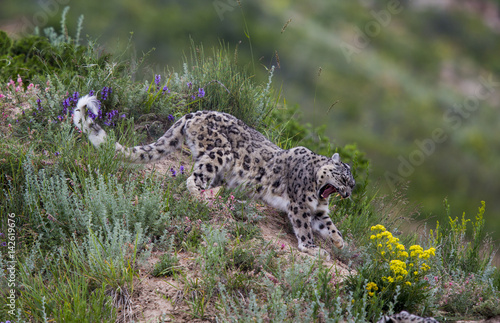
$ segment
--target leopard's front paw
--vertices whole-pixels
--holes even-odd
[[[345,243],[340,232],[338,230],[334,230],[337,231],[331,235],[330,234],[330,239],[335,246],[336,247],[339,249],[341,249],[345,247]]]
[[[331,259],[330,254],[330,253],[323,249],[319,247],[314,245],[308,246],[303,245],[299,245],[299,250],[312,256],[317,256],[317,255],[321,256],[319,257],[328,261]]]

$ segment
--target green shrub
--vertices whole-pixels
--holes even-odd
[[[161,256],[160,260],[156,263],[152,273],[152,275],[156,277],[165,276],[171,276],[175,274],[173,273],[179,272],[179,269],[175,267],[178,265],[179,261],[176,255],[173,255],[169,253],[165,253],[165,254]]]
[[[490,263],[494,252],[492,244],[487,238],[485,228],[485,222],[483,217],[485,210],[485,202],[482,201],[474,222],[465,218],[465,212],[460,221],[457,216],[454,220],[450,215],[450,207],[445,199],[445,209],[449,221],[441,225],[438,221],[435,231],[431,231],[430,238],[430,242],[434,245],[438,246],[438,252],[442,255],[443,269],[450,273],[456,270],[460,270],[467,273],[476,273],[484,271]],[[467,223],[471,222],[471,235],[470,240],[467,236],[468,228]]]
[[[159,226],[169,222],[168,205],[163,197],[165,193],[161,190],[159,181],[151,181],[150,186],[142,187],[138,180],[129,179],[128,184],[123,184],[114,176],[103,176],[97,169],[95,175],[89,174],[83,183],[79,181],[75,173],[69,176],[57,169],[50,171],[43,169],[35,173],[29,159],[24,164],[26,177],[24,199],[28,216],[27,222],[37,228],[38,234],[42,235],[45,247],[50,248],[69,241],[74,236],[78,237],[87,236],[92,231],[103,235],[108,239],[116,239],[125,243],[133,243],[136,234],[139,234],[138,239],[140,245],[147,240],[147,236],[157,232],[162,232]]]
[[[0,75],[0,80],[16,79],[18,75],[28,83],[34,83],[38,78],[43,80],[46,75],[57,75],[71,81],[75,76],[87,76],[87,66],[89,56],[97,58],[97,54],[92,47],[87,48],[78,44],[83,19],[80,19],[77,29],[77,34],[73,40],[67,33],[67,29],[65,19],[68,10],[68,6],[63,12],[61,24],[62,28],[60,36],[51,28],[45,29],[45,36],[38,35],[32,35],[26,36],[14,41],[9,38],[5,32],[1,32],[0,37],[0,60],[8,62],[1,70]],[[107,61],[110,55],[104,55],[97,59],[98,65],[103,68]]]
[[[17,321],[24,319],[29,321],[46,322],[55,321],[59,322],[74,321],[87,321],[112,322],[116,320],[117,312],[110,291],[110,285],[102,279],[103,273],[91,272],[79,254],[70,251],[69,254],[59,253],[43,255],[41,252],[37,254],[38,261],[43,263],[41,268],[33,272],[33,268],[29,268],[24,264],[19,265],[19,294],[17,306],[21,311]],[[109,262],[106,267],[110,268]]]
[[[180,90],[189,90],[190,87],[196,90],[200,88],[204,89],[205,94],[201,103],[197,108],[226,112],[235,116],[256,129],[262,129],[265,119],[275,107],[276,103],[271,85],[274,68],[269,71],[269,78],[267,84],[259,85],[252,81],[252,76],[232,58],[237,56],[237,52],[232,56],[228,46],[222,44],[217,48],[213,48],[211,55],[207,55],[202,45],[197,46],[192,42],[190,57],[185,59],[182,76],[176,73],[172,74],[172,83]]]

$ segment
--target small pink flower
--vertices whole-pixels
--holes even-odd
[[[281,249],[282,251],[285,247],[285,245],[283,242],[281,245]]]
[[[18,73],[18,76],[17,81],[19,85],[22,85],[22,79]]]
[[[15,83],[12,79],[9,81],[7,88],[9,85],[13,85],[11,86],[15,85]]]
[[[4,98],[6,96],[0,93],[0,98]]]
[[[8,126],[10,129],[12,127],[10,123],[9,122]]]
[[[28,89],[32,89],[34,86],[33,82],[32,84],[31,82],[28,86]]]

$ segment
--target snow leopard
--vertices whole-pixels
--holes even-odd
[[[355,184],[350,165],[342,162],[337,152],[331,158],[319,155],[304,147],[297,147],[286,150],[280,148],[269,140],[262,134],[230,114],[213,111],[199,111],[184,115],[178,120],[154,143],[142,146],[128,147],[115,143],[116,152],[122,155],[125,160],[135,163],[147,163],[157,161],[174,151],[180,149],[184,141],[190,150],[194,161],[192,174],[187,178],[187,188],[193,195],[199,195],[206,190],[217,187],[223,184],[230,188],[244,189],[252,198],[259,199],[279,210],[286,212],[298,242],[298,249],[307,254],[330,258],[330,253],[314,244],[314,232],[340,249],[344,247],[344,241],[341,233],[334,224],[329,215],[329,199],[331,195],[338,195],[342,198],[350,197]],[[99,108],[99,102],[96,97],[87,95],[80,99],[73,113],[74,124],[87,135],[92,144],[97,147],[106,140],[107,134],[93,119],[87,116],[87,109],[97,116]]]
[[[411,314],[406,311],[403,311],[398,314],[396,314],[389,316],[385,315],[376,323],[438,323],[438,321],[432,317],[426,317],[426,318]]]

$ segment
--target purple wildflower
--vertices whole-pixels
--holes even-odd
[[[192,82],[187,82],[187,86],[189,90],[190,89],[192,88]]]
[[[125,118],[126,116],[126,114],[122,114],[121,116],[120,114],[120,118]]]
[[[37,106],[37,110],[43,110],[42,106],[41,105],[41,100],[39,98],[36,100]]]
[[[67,98],[63,101],[62,105],[63,103],[63,108],[62,112],[65,116],[67,114],[69,109],[71,108],[71,104],[72,100],[71,98]]]
[[[199,88],[198,93],[198,97],[203,98],[205,96],[205,92],[203,88]]]
[[[106,101],[109,95],[112,91],[112,88],[110,87],[105,87],[107,86],[103,87],[102,91],[101,92],[101,99],[102,101]]]
[[[171,114],[168,115],[168,120],[172,122],[175,120],[175,117]]]
[[[163,94],[168,93],[170,93],[170,91],[167,86],[164,86],[163,89]]]
[[[3,247],[4,247],[8,244],[6,242],[2,242],[1,245]]]
[[[95,92],[94,90],[90,90],[89,92],[89,96],[94,96]]]
[[[54,155],[56,156],[56,157],[60,155],[60,152],[56,151]]]
[[[184,166],[182,165],[181,164],[180,169],[181,174],[184,174]]]
[[[174,168],[172,167],[170,170],[172,174],[172,177],[176,177],[176,172]]]
[[[155,84],[157,85],[157,89],[159,89],[159,85],[161,81],[161,75],[155,75]]]
[[[78,102],[79,96],[79,92],[74,92],[72,99],[73,102],[76,103]]]

